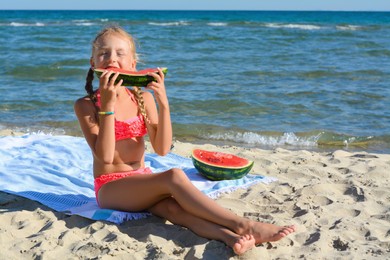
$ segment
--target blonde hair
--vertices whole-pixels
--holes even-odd
[[[92,44],[92,55],[97,48],[98,48],[97,43],[97,42],[101,37],[112,34],[116,34],[121,36],[125,38],[129,41],[132,54],[135,61],[138,61],[138,55],[136,52],[135,40],[132,35],[131,35],[119,26],[109,26],[100,31],[96,36]]]
[[[119,26],[108,26],[99,32],[96,36],[92,43],[92,56],[98,47],[97,42],[101,37],[112,34],[116,34],[121,36],[125,38],[129,41],[130,47],[134,59],[137,63],[139,61],[139,57],[136,51],[135,39],[127,32]],[[133,92],[137,102],[139,110],[144,119],[149,122],[146,112],[143,95],[142,96],[142,91],[140,87],[134,87]],[[96,91],[93,90],[92,82],[94,78],[94,73],[93,68],[90,68],[87,75],[85,88],[91,100],[96,103],[97,99],[96,95]]]

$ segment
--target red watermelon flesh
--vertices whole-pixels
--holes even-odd
[[[201,160],[204,164],[205,163],[215,166],[223,167],[236,168],[240,168],[248,165],[248,160],[231,154],[220,152],[215,152],[198,149],[193,150],[193,154],[196,158]]]
[[[254,162],[238,156],[228,153],[208,151],[200,149],[195,149],[192,153],[192,157],[193,163],[198,172],[207,178],[213,180],[236,179],[240,178],[244,176],[250,171],[253,166]]]

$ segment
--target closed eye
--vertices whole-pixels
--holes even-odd
[[[100,56],[105,56],[109,54],[110,53],[106,51],[102,51],[97,54]]]

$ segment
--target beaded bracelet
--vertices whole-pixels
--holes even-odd
[[[98,114],[101,115],[113,115],[114,113],[114,111],[106,111],[108,112],[103,111],[99,111]]]

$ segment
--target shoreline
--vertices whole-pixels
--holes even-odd
[[[312,152],[326,153],[341,150],[352,153],[364,151],[369,153],[390,154],[390,147],[386,144],[379,144],[354,143],[342,145],[338,144],[328,144],[322,143],[306,145],[304,144],[292,144],[279,142],[275,144],[271,144],[273,141],[269,144],[265,143],[250,143],[236,142],[229,140],[219,140],[214,138],[200,137],[194,137],[174,136],[173,142],[190,143],[198,145],[212,144],[216,146],[236,146],[245,149],[253,149],[274,150],[279,148],[293,151],[306,150]],[[67,135],[77,137],[83,137],[81,131],[72,130],[66,131],[62,129],[55,129],[51,131],[47,129],[32,131],[24,131],[18,128],[11,128],[8,127],[4,128],[0,128],[0,136],[18,136],[28,134],[32,134],[41,133],[51,135]]]
[[[304,150],[295,151],[279,148],[268,150],[230,146],[218,146],[211,144],[198,145],[176,141],[172,152],[185,157],[195,148],[232,153],[255,161],[251,174],[258,174],[277,178],[279,180],[268,184],[257,184],[246,189],[240,189],[228,194],[224,194],[217,199],[218,203],[240,215],[256,220],[282,225],[295,224],[298,228],[297,232],[277,242],[265,243],[239,257],[234,255],[230,249],[220,242],[199,237],[187,229],[166,222],[156,217],[133,221],[128,221],[120,225],[99,221],[94,221],[75,215],[69,216],[51,209],[37,202],[0,191],[0,239],[3,249],[0,254],[1,258],[13,259],[43,257],[51,259],[56,257],[85,258],[105,257],[109,259],[124,258],[131,256],[135,259],[155,258],[164,259],[300,259],[333,259],[341,257],[349,259],[386,258],[390,257],[390,243],[388,226],[389,216],[388,209],[390,194],[390,154],[379,154],[363,152],[349,152],[341,150],[321,153]],[[19,135],[23,133],[1,130],[0,135]]]

